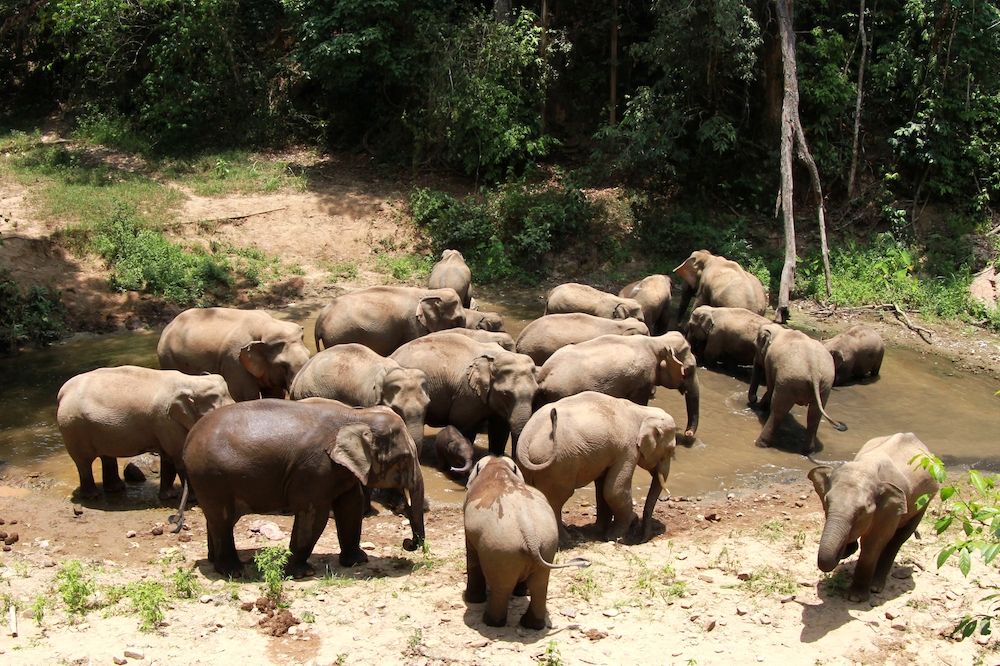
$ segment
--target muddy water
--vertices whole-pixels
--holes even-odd
[[[995,381],[958,371],[949,361],[916,351],[889,348],[878,380],[834,389],[826,411],[849,425],[848,432],[837,432],[825,422],[819,427],[817,460],[848,461],[869,438],[912,430],[952,469],[973,467],[995,471],[1000,470],[1000,398],[994,397]],[[157,367],[155,348],[159,332],[142,331],[105,336],[82,338],[0,361],[0,382],[4,387],[3,408],[0,412],[0,476],[38,473],[40,480],[50,480],[51,492],[69,495],[78,484],[77,472],[65,450],[55,424],[55,398],[62,383],[74,375],[99,367],[128,364]],[[726,373],[699,369],[701,388],[701,421],[697,440],[691,448],[678,448],[668,484],[673,495],[704,495],[733,488],[762,486],[774,482],[801,480],[813,464],[794,452],[804,436],[805,408],[796,407],[779,432],[777,449],[757,449],[753,443],[761,428],[761,420],[745,406],[749,372]],[[544,303],[539,294],[493,292],[479,301],[482,309],[502,312],[508,331],[515,339],[526,324],[543,313]],[[424,466],[428,496],[435,501],[461,502],[465,488],[435,469]],[[100,500],[110,508],[156,505],[156,483],[133,485],[121,496]],[[660,388],[651,404],[667,411],[682,423],[686,417],[683,398],[676,392]],[[308,345],[313,351],[313,327],[318,309],[294,307],[274,314],[303,324]],[[635,476],[635,498],[641,503],[651,479],[640,469]],[[482,453],[486,451],[485,435],[475,442]],[[592,495],[592,490],[581,490],[581,499]]]

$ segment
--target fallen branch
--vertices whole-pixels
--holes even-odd
[[[838,314],[883,311],[892,312],[907,328],[916,333],[928,344],[933,344],[929,337],[935,334],[929,329],[913,324],[906,313],[895,303],[843,308],[821,305],[817,308],[809,312],[810,315],[823,318],[827,318]]]
[[[241,220],[255,216],[263,215],[287,209],[287,206],[283,206],[277,208],[240,215],[235,215],[215,218],[203,221],[205,222],[217,222]]]

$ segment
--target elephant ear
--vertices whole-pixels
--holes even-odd
[[[669,381],[668,388],[680,386],[685,374],[685,370],[683,362],[677,358],[674,348],[668,348],[666,358],[659,363],[662,370],[666,371]]]
[[[492,359],[486,356],[480,356],[474,360],[468,369],[469,384],[472,389],[479,397],[485,405],[488,403],[488,397],[493,378],[493,374],[495,370],[492,363]]]
[[[774,336],[776,328],[781,328],[778,325],[766,324],[760,327],[756,341],[757,354],[756,363],[762,365]]]
[[[276,347],[280,347],[280,343],[273,344],[262,341],[253,341],[240,350],[239,358],[242,364],[255,378],[260,379],[266,374],[277,350]]]
[[[628,310],[625,305],[620,303],[614,309],[612,315],[612,319],[622,320],[627,319],[629,316]]]
[[[843,364],[845,360],[842,350],[838,349],[829,350],[834,363],[835,371],[840,368]]]
[[[882,481],[879,487],[879,494],[877,498],[875,515],[873,519],[876,525],[885,520],[889,524],[896,524],[901,516],[906,515],[907,505],[905,493],[900,487],[890,481]]]
[[[676,429],[672,421],[658,416],[648,416],[641,423],[638,434],[637,447],[642,459],[654,466],[663,456],[657,454],[657,450],[665,447],[667,456],[672,455],[676,444],[675,433]]]
[[[698,259],[694,253],[688,259],[672,271],[679,275],[691,288],[696,289],[700,278],[700,272],[697,267]]]
[[[437,296],[428,296],[420,300],[417,307],[415,315],[419,322],[429,331],[436,331],[441,317],[441,308],[443,299]]]
[[[373,379],[373,382],[370,405],[377,405],[381,403],[383,398],[383,385],[388,370],[384,367],[378,371]]]
[[[812,482],[816,491],[820,498],[825,512],[827,509],[827,504],[826,497],[830,487],[831,476],[834,470],[831,466],[822,465],[815,467],[808,472],[808,477]]]
[[[177,392],[167,410],[167,413],[170,419],[183,426],[186,430],[190,430],[199,418],[196,408],[193,392],[188,389],[184,389]]]
[[[327,448],[327,453],[334,462],[345,467],[353,473],[362,484],[366,484],[374,466],[374,472],[379,473],[378,464],[373,453],[374,447],[372,430],[367,424],[358,422],[343,426],[337,432],[334,439]]]

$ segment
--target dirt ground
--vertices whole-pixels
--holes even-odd
[[[625,545],[600,542],[589,528],[595,509],[577,498],[564,518],[574,529],[575,545],[557,558],[586,557],[594,563],[589,569],[553,572],[549,593],[550,629],[535,633],[516,626],[527,600],[513,600],[507,628],[487,628],[481,621],[483,606],[462,602],[465,568],[460,505],[433,505],[426,518],[430,554],[406,553],[400,545],[409,532],[402,518],[387,513],[366,520],[362,536],[371,562],[347,571],[337,565],[338,546],[331,522],[311,560],[325,576],[285,583],[287,608],[301,623],[279,636],[261,630],[262,612],[240,608],[262,595],[262,583],[221,581],[207,561],[204,522],[197,508],[187,515],[190,529],[177,536],[163,530],[172,507],[135,508],[110,498],[79,507],[68,489],[43,478],[0,478],[0,530],[19,537],[0,558],[0,606],[15,608],[18,637],[11,637],[8,611],[0,617],[0,664],[386,664],[674,664],[1000,664],[995,640],[952,641],[947,635],[963,615],[987,608],[981,600],[1000,579],[997,569],[975,562],[968,580],[951,563],[937,570],[935,559],[943,543],[926,524],[921,538],[905,544],[886,589],[869,603],[848,603],[835,590],[854,568],[850,559],[830,582],[815,566],[823,513],[812,486],[802,484],[743,491],[721,498],[674,498],[657,504],[658,534],[647,544]],[[400,208],[411,182],[376,180],[354,158],[331,158],[318,165],[307,192],[206,198],[189,195],[177,213],[177,232],[187,238],[210,238],[256,247],[306,270],[247,302],[277,308],[323,302],[343,290],[383,282],[374,268],[373,247],[405,252],[415,237]],[[62,289],[77,329],[103,331],[163,323],[174,311],[141,294],[108,294],[102,265],[70,255],[48,239],[61,223],[38,221],[31,189],[0,179],[0,231],[4,239],[0,259],[20,281],[52,284]],[[890,344],[909,346],[957,360],[962,367],[1000,377],[1000,337],[959,324],[917,322],[935,331],[930,345],[888,313],[815,316],[812,303],[796,303],[793,318],[831,335],[860,321],[876,326]],[[128,599],[112,603],[114,586],[141,580],[163,582],[169,596],[163,623],[144,633]],[[247,516],[236,526],[237,543],[245,560],[268,542],[287,545],[292,520],[286,516]],[[81,560],[96,586],[87,614],[70,615],[54,578],[67,560]],[[192,569],[201,588],[192,599],[176,598],[169,578],[178,568]],[[360,270],[353,282],[330,282],[328,264],[359,262]]]

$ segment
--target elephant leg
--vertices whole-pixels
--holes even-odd
[[[895,534],[880,534],[878,525],[873,525],[872,533],[861,538],[860,555],[856,563],[853,579],[845,594],[850,601],[861,602],[869,600],[872,589],[874,574],[883,552]],[[891,562],[895,555],[889,560],[891,567]]]
[[[487,599],[486,579],[483,572],[478,553],[472,546],[467,539],[466,542],[467,566],[467,586],[463,596],[464,600],[468,603],[484,603]]]
[[[284,399],[285,395],[285,388],[266,387],[262,387],[259,389],[261,398],[267,398]]]
[[[221,509],[213,502],[201,505],[205,516],[208,535],[209,559],[218,573],[224,576],[239,577],[243,572],[243,564],[239,558],[235,544],[233,529],[238,517],[230,500],[227,507]]]
[[[574,493],[571,487],[568,492],[565,489],[559,488],[554,489],[548,488],[541,491],[547,498],[554,513],[559,530],[559,540],[560,546],[565,547],[569,545],[570,539],[570,535],[562,519],[562,508]]]
[[[506,419],[498,415],[494,415],[489,418],[488,427],[488,445],[490,454],[496,456],[503,456],[505,452],[507,440],[511,433],[509,424]],[[512,457],[516,455],[516,451],[512,444]]]
[[[786,416],[794,404],[794,400],[780,393],[773,398],[768,418],[758,438],[756,443],[758,447],[765,448],[769,447],[773,442],[778,429]]]
[[[927,505],[913,518],[902,526],[898,528],[889,543],[883,548],[878,560],[870,586],[872,592],[881,592],[885,586],[886,580],[892,568],[896,556],[903,543],[914,533],[923,517]]]
[[[364,511],[363,513],[364,517],[371,517],[379,515],[379,511],[372,506],[371,501],[371,490],[367,485],[363,485],[362,490],[364,498]]]
[[[119,475],[117,459],[112,456],[100,456],[102,467],[102,474],[104,491],[115,493],[125,490],[126,485]]]
[[[607,471],[594,481],[595,488],[596,508],[596,520],[595,524],[600,534],[606,534],[610,528],[613,515],[613,510],[603,494],[607,476]]]
[[[884,352],[878,355],[870,371],[870,375],[874,377],[879,375],[880,369],[883,359]]]
[[[651,483],[644,507],[642,519],[642,535],[641,540],[644,542],[649,540],[652,535],[652,528],[653,514],[656,503],[662,491],[657,475],[653,472]]]
[[[77,468],[80,480],[80,487],[78,493],[81,498],[88,499],[95,499],[101,496],[101,491],[97,488],[92,469],[94,458],[87,459],[81,454],[77,452],[71,451],[70,454]]]
[[[505,626],[507,621],[507,614],[510,598],[516,585],[516,579],[508,575],[498,576],[486,576],[489,592],[483,619],[484,623],[488,626],[497,627]]]
[[[816,435],[822,418],[819,405],[814,402],[810,402],[807,412],[807,423],[805,439],[802,451],[805,455],[812,454],[815,450]]]
[[[702,358],[702,362],[705,367],[710,367],[714,366],[721,356],[723,352],[721,342],[716,338],[710,336],[708,340],[705,344]]]
[[[539,566],[531,573],[526,582],[530,593],[530,600],[528,608],[520,620],[520,625],[526,628],[534,630],[543,630],[546,626],[546,602],[550,570]]]
[[[607,541],[615,541],[624,538],[632,524],[638,518],[632,506],[631,483],[635,466],[634,462],[619,461],[607,471],[602,493],[610,508],[614,518],[611,528],[605,533]]]
[[[176,465],[172,458],[165,454],[161,454],[160,472],[161,476],[160,483],[160,488],[158,496],[160,500],[167,500],[177,498],[179,494],[178,490],[174,488],[174,480],[177,475]]]
[[[315,575],[315,569],[309,565],[308,559],[327,524],[329,509],[318,509],[310,504],[308,508],[295,514],[290,541],[290,547],[291,555],[286,565],[286,573],[296,579]]]
[[[364,500],[361,484],[357,485],[342,493],[334,499],[332,506],[341,552],[339,558],[341,566],[349,567],[358,564],[368,562],[368,556],[360,547],[361,530],[364,511]]]

